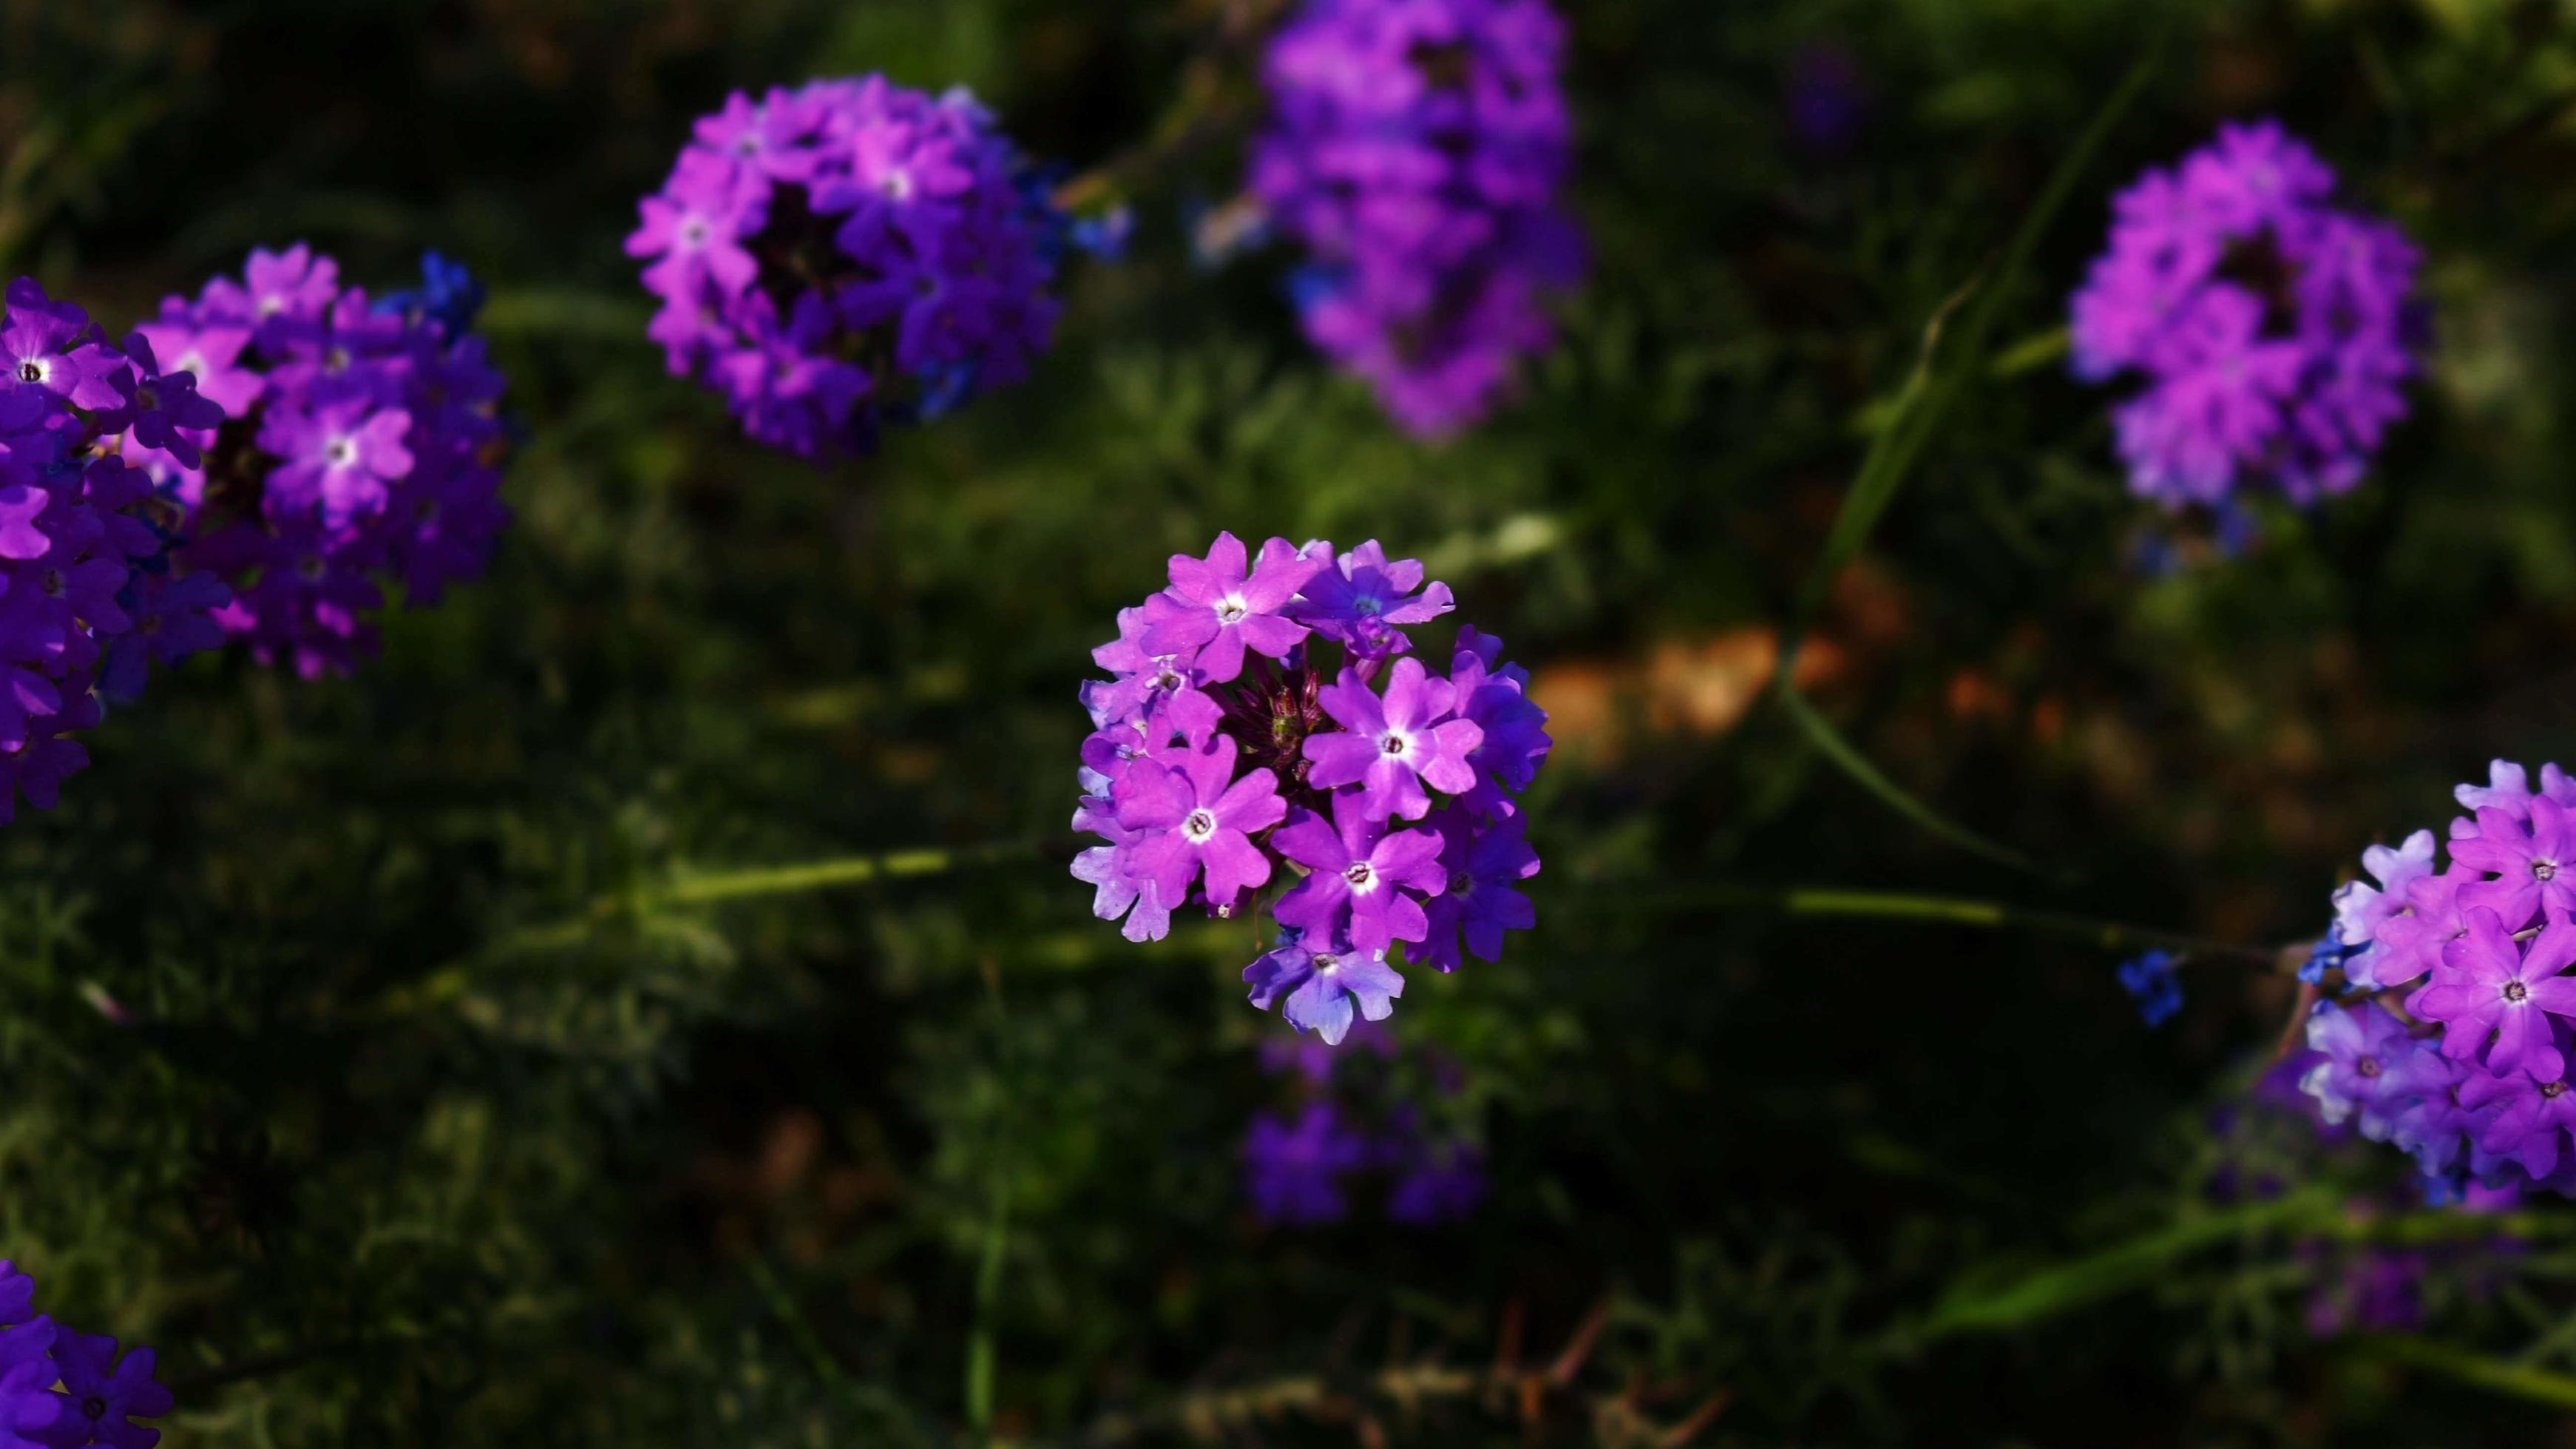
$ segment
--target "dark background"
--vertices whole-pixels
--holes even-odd
[[[2147,1032],[2091,939],[1782,910],[1793,885],[1952,894],[2269,946],[2313,938],[2364,844],[2439,823],[2489,758],[2565,759],[2576,634],[2576,504],[2564,415],[2576,250],[2576,42],[2548,3],[2102,4],[2095,0],[1584,0],[1568,8],[1591,280],[1516,406],[1449,446],[1410,443],[1297,338],[1278,251],[1194,264],[1183,217],[1228,196],[1257,97],[1212,0],[0,2],[0,259],[121,326],[260,245],[308,240],[381,289],[436,245],[491,283],[485,327],[529,433],[507,487],[518,516],[487,581],[388,626],[384,655],[353,679],[304,684],[236,657],[199,659],[101,729],[61,808],[0,831],[0,1240],[61,1321],[159,1345],[180,1445],[961,1444],[970,1342],[994,1347],[997,1441],[1282,1444],[2544,1444],[2576,1385],[2563,1205],[2493,1224],[2409,1208],[2402,1160],[2224,1104],[2258,1071],[2290,1008],[2284,981],[2222,958],[2187,967],[2185,1016]],[[1408,1054],[1364,1083],[1481,1139],[1495,1191],[1464,1225],[1398,1229],[1365,1193],[1341,1228],[1264,1229],[1236,1179],[1244,1122],[1288,1093],[1255,1059],[1286,1028],[1240,1002],[1245,932],[1201,925],[1131,948],[1044,858],[708,904],[672,899],[672,881],[891,850],[1066,839],[1088,647],[1218,527],[1418,553],[1536,674],[1560,743],[1531,801],[1541,927],[1495,965],[1414,980],[1391,1026]],[[859,461],[817,470],[742,443],[715,397],[663,375],[621,239],[688,129],[730,89],[866,71],[977,90],[1030,152],[1093,168],[1184,122],[1201,143],[1130,169],[1136,255],[1073,272],[1059,343],[1031,382]],[[2436,338],[2408,420],[2362,491],[2306,517],[2266,506],[2258,546],[2227,560],[2124,493],[2098,392],[2069,382],[2048,347],[2118,186],[2237,117],[2277,114],[2421,245]],[[2000,296],[1993,338],[1870,546],[1835,584],[1807,656],[1819,706],[1901,786],[2048,867],[2003,868],[1927,834],[1831,766],[1762,691],[1789,604],[1935,310],[1973,277]],[[2391,1241],[2434,1244],[2419,1332],[2317,1334],[2307,1303]],[[2161,57],[2020,276],[1990,265],[2088,120],[2142,53]],[[1848,134],[1798,134],[1801,86],[1856,76]],[[2182,568],[2142,570],[2143,545],[2179,534]],[[999,1290],[978,1308],[979,1255],[1000,1241]],[[1453,1098],[1426,1084],[1432,1051],[1464,1076]]]

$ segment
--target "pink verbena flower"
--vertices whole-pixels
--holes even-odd
[[[172,296],[136,332],[155,352],[206,369],[197,386],[211,416],[164,434],[138,413],[123,449],[169,488],[183,509],[178,577],[230,585],[231,598],[211,615],[222,636],[244,642],[262,663],[285,662],[306,678],[349,670],[372,647],[388,584],[398,584],[407,605],[434,603],[452,583],[481,574],[510,516],[499,495],[507,438],[497,408],[504,383],[468,326],[480,292],[461,268],[432,252],[424,261],[427,286],[372,301],[363,290],[341,287],[335,262],[299,244],[283,253],[253,250],[240,281],[217,276],[193,300]],[[154,653],[166,658],[214,643],[198,630],[156,628]]]
[[[2331,1121],[2358,1111],[2365,1134],[2411,1153],[2445,1201],[2470,1188],[2576,1190],[2576,1156],[2566,1135],[2576,1128],[2576,1104],[2568,1101],[2567,1073],[2576,1015],[2576,903],[2560,880],[2560,864],[2576,844],[2575,785],[2553,765],[2542,768],[2537,791],[2523,768],[2498,760],[2486,784],[2459,786],[2457,798],[2476,813],[2450,822],[2443,860],[2432,831],[2416,832],[2397,850],[2374,847],[2364,861],[2380,885],[2350,884],[2336,893],[2338,935],[2365,943],[2340,957],[2343,986],[2379,994],[2375,1002],[2321,1008],[2309,1027],[2310,1044],[2328,1056],[2305,1080]],[[2387,1009],[2403,990],[2404,1019]]]
[[[1560,196],[1572,165],[1572,127],[1560,80],[1566,26],[1545,0],[1308,0],[1272,40],[1262,68],[1274,111],[1251,156],[1248,187],[1275,227],[1309,253],[1293,287],[1308,338],[1336,363],[1367,380],[1397,423],[1424,437],[1450,434],[1481,419],[1511,389],[1519,362],[1551,345],[1549,300],[1581,280],[1583,245]]]
[[[36,283],[22,278],[7,287],[0,339],[9,370],[0,376],[0,823],[10,819],[19,796],[41,809],[54,806],[62,779],[88,764],[87,753],[74,737],[99,722],[101,691],[139,692],[152,658],[172,659],[167,640],[203,638],[210,611],[226,602],[223,588],[170,588],[165,524],[174,507],[120,449],[120,434],[133,427],[177,443],[173,430],[209,428],[223,416],[184,373],[164,374],[142,337],[114,347],[78,306],[50,299]]]
[[[665,348],[668,369],[721,391],[753,440],[811,458],[870,449],[882,424],[926,420],[1021,378],[1050,343],[1058,305],[1051,295],[1059,254],[1082,230],[1053,206],[1033,169],[977,101],[960,89],[935,97],[873,75],[730,96],[721,110],[699,120],[659,193],[644,198],[626,252],[647,263],[641,281],[663,303],[647,334]]]
[[[2074,371],[2089,381],[2136,373],[2144,385],[2113,412],[2116,437],[2133,491],[2173,506],[2222,503],[2237,488],[2267,483],[2301,504],[2355,487],[2388,427],[2407,412],[2401,386],[2418,371],[2417,253],[2394,227],[2332,206],[2333,174],[2308,148],[2272,121],[2222,127],[2216,139],[2171,170],[2152,169],[2114,200],[2110,243],[2070,302]]]
[[[1330,543],[1269,539],[1256,553],[1222,533],[1205,558],[1174,556],[1166,589],[1119,615],[1119,637],[1094,651],[1113,679],[1085,683],[1079,694],[1095,728],[1082,744],[1075,826],[1102,841],[1077,855],[1071,873],[1094,888],[1094,912],[1134,941],[1162,937],[1174,911],[1195,904],[1220,917],[1275,911],[1280,940],[1244,972],[1252,1002],[1336,1043],[1357,1019],[1380,1020],[1401,993],[1406,957],[1452,971],[1465,949],[1494,960],[1506,931],[1534,926],[1534,910],[1513,884],[1538,870],[1516,799],[1549,749],[1544,712],[1522,692],[1527,672],[1501,661],[1499,640],[1463,630],[1448,679],[1429,674],[1403,632],[1447,610],[1449,594],[1412,560],[1390,560],[1374,541],[1337,556]]]

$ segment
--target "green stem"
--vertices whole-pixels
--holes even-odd
[[[513,932],[501,944],[503,951],[559,949],[585,941],[603,922],[671,907],[687,907],[938,875],[976,867],[1039,857],[1046,847],[1039,841],[1015,841],[951,848],[916,848],[781,866],[748,868],[684,876],[669,883],[596,896],[582,915]]]
[[[2339,1196],[2330,1185],[2318,1184],[2275,1200],[2195,1216],[2082,1257],[1990,1285],[1962,1281],[1946,1293],[1922,1322],[1891,1334],[1891,1344],[1914,1347],[1962,1333],[2012,1330],[2150,1282],[2168,1262],[2204,1247],[2297,1221],[2329,1216],[2338,1210]]]
[[[1773,691],[1824,756],[1899,813],[1937,836],[2000,863],[2032,870],[2026,858],[1942,816],[1879,771],[1806,702],[1794,683],[1799,649],[1837,578],[1863,548],[1960,396],[1976,376],[1988,372],[1987,343],[2042,239],[2122,115],[2146,87],[2161,58],[2165,29],[2160,26],[2155,41],[2099,109],[2065,156],[2009,241],[1992,274],[1979,274],[1941,304],[1925,327],[1920,353],[1859,464],[1819,556],[1800,590],[1782,638]],[[1962,312],[1951,354],[1962,361],[1939,366],[1947,324],[1953,312]],[[2002,361],[2025,366],[2024,354],[2043,354],[2046,348],[2024,343]]]
[[[997,1363],[996,1322],[1006,1254],[1011,1194],[1011,1133],[1017,1078],[998,971],[987,959],[982,973],[994,1020],[1002,1097],[996,1113],[988,1211],[977,1267],[974,1316],[967,1347],[964,1388],[967,1423],[977,1436],[989,1438]]]
[[[2576,1376],[2496,1359],[2430,1339],[2408,1335],[2386,1335],[2361,1339],[2356,1345],[2358,1352],[2435,1373],[2462,1383],[2561,1408],[2576,1408]]]
[[[753,868],[693,876],[630,897],[636,907],[699,905],[742,898],[797,893],[889,880],[935,875],[965,868],[1034,857],[1041,852],[1038,842],[1023,841],[954,848],[921,848],[777,867]]]
[[[2018,929],[2074,940],[2111,951],[2154,946],[2204,956],[2226,957],[2269,966],[2280,962],[2275,949],[2057,911],[2028,908],[2004,902],[1924,893],[1836,887],[1771,887],[1729,882],[1711,882],[1668,890],[1634,893],[1613,891],[1580,893],[1575,900],[1615,901],[1621,909],[1645,907],[1734,907],[1772,910],[1799,917],[1927,921],[1984,930]]]
[[[2066,357],[2071,347],[2070,328],[2060,325],[2028,337],[2002,350],[1989,368],[1989,376],[1998,380],[2010,379],[2052,364]]]
[[[831,1353],[764,1258],[756,1254],[746,1260],[746,1270],[765,1300],[822,1382],[837,1388],[846,1376],[842,1365]]]
[[[1776,696],[1822,755],[1893,810],[1935,836],[1998,864],[2035,874],[2043,869],[2027,856],[1946,817],[1890,779],[1823,717],[1796,687],[1787,673],[1777,679]]]
[[[2265,948],[2059,912],[2028,909],[1996,902],[1919,894],[1815,888],[1784,891],[1780,908],[1792,915],[1928,920],[1987,929],[2018,928],[2080,940],[2113,952],[2139,946],[2162,947],[2198,954],[2228,956],[2272,965],[2278,953]]]

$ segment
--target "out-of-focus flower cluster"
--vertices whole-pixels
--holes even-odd
[[[1242,1146],[1246,1190],[1257,1216],[1274,1224],[1320,1225],[1342,1222],[1350,1213],[1349,1189],[1354,1181],[1377,1174],[1385,1183],[1384,1213],[1399,1224],[1426,1225],[1468,1217],[1482,1202],[1488,1189],[1483,1154],[1471,1139],[1440,1126],[1464,1085],[1457,1065],[1435,1050],[1415,1051],[1409,1075],[1398,1071],[1397,1048],[1384,1029],[1372,1023],[1359,1026],[1350,1046],[1368,1048],[1380,1070],[1364,1072],[1348,1065],[1351,1056],[1309,1037],[1263,1043],[1262,1066],[1298,1085],[1303,1104],[1293,1117],[1264,1112],[1253,1117]],[[1418,1102],[1395,1094],[1416,1077],[1428,1083]]]
[[[79,307],[50,299],[35,282],[22,278],[8,286],[0,339],[7,375],[0,382],[0,822],[10,818],[20,795],[42,809],[55,804],[61,779],[87,765],[87,752],[73,736],[99,723],[101,688],[127,695],[140,688],[150,658],[170,661],[218,637],[207,616],[229,597],[218,580],[179,577],[167,557],[179,513],[122,449],[147,444],[193,460],[198,437],[224,415],[184,367],[161,372],[148,334],[113,346]]]
[[[1310,0],[1272,42],[1263,68],[1275,111],[1252,156],[1249,187],[1276,227],[1310,253],[1295,288],[1307,335],[1335,362],[1368,379],[1395,420],[1420,435],[1448,434],[1483,417],[1511,381],[1518,360],[1550,345],[1549,294],[1578,282],[1584,265],[1579,235],[1558,197],[1571,168],[1571,123],[1559,80],[1566,28],[1544,0]]]
[[[49,1317],[34,1312],[35,1282],[8,1260],[0,1259],[0,1449],[78,1449],[95,1444],[114,1449],[151,1449],[161,1438],[158,1430],[130,1422],[133,1417],[156,1418],[172,1412],[174,1399],[154,1378],[156,1355],[150,1347],[138,1347],[118,1358],[118,1342],[111,1336],[85,1334],[58,1327]]]
[[[469,329],[481,292],[459,266],[431,253],[422,287],[371,301],[365,290],[341,285],[334,260],[299,244],[281,253],[254,249],[242,277],[216,276],[194,300],[173,296],[137,331],[157,355],[194,374],[212,415],[156,433],[136,423],[126,451],[169,487],[187,511],[171,589],[218,600],[229,582],[231,600],[213,613],[221,635],[161,633],[167,655],[238,638],[264,663],[287,661],[304,677],[348,670],[374,646],[373,614],[387,605],[385,583],[398,584],[405,605],[433,603],[451,583],[480,574],[510,516],[499,495],[506,436],[496,410],[504,382]]]
[[[1115,678],[1082,688],[1095,731],[1083,744],[1076,826],[1107,842],[1081,853],[1072,873],[1097,887],[1095,912],[1138,941],[1165,936],[1172,912],[1195,903],[1216,917],[1247,918],[1268,907],[1280,926],[1276,946],[1244,971],[1253,1004],[1337,1044],[1356,1018],[1384,1019],[1403,988],[1398,962],[1455,970],[1467,954],[1496,960],[1506,931],[1534,925],[1533,906],[1516,885],[1540,869],[1517,799],[1550,749],[1543,710],[1526,696],[1527,671],[1502,661],[1499,639],[1462,629],[1446,678],[1426,670],[1405,631],[1451,610],[1451,592],[1411,560],[1389,560],[1375,540],[1338,555],[1330,543],[1268,539],[1256,556],[1223,532],[1205,559],[1174,555],[1167,588],[1119,615],[1119,637],[1094,653]]]
[[[692,375],[724,394],[752,439],[808,457],[867,450],[883,423],[924,421],[1021,378],[1049,342],[1058,308],[1048,291],[1066,248],[1108,249],[1117,232],[1070,221],[1047,197],[1044,174],[1028,165],[981,105],[962,89],[936,97],[871,76],[731,96],[721,111],[701,119],[661,192],[641,201],[642,225],[626,240],[629,255],[651,259],[642,280],[664,304],[649,328],[675,375]]]
[[[2074,370],[2089,381],[2135,371],[2144,388],[2114,411],[2118,445],[2134,491],[2174,507],[2219,503],[2240,486],[2268,482],[2302,505],[2356,486],[2388,427],[2407,411],[2402,386],[2417,370],[2419,320],[2412,296],[2419,256],[2396,227],[2331,205],[2335,175],[2302,143],[2270,121],[2222,127],[2215,140],[2171,169],[2152,169],[2116,198],[2109,245],[2071,301]]]
[[[2553,765],[2543,767],[2536,790],[2522,766],[2496,761],[2487,784],[2459,786],[2458,800],[2473,813],[2451,821],[2445,853],[2429,829],[2363,855],[2374,884],[2357,880],[2337,892],[2335,925],[2320,974],[2344,999],[2321,1004],[2307,1026],[2308,1046],[2320,1055],[2302,1083],[2332,1122],[2354,1119],[2365,1136],[2406,1149],[2444,1192],[2527,1185],[2576,1194],[2576,1158],[2567,1134],[2576,1124],[2576,1094],[2569,1091],[2570,1022],[2576,1020],[2576,978],[2563,973],[2576,961],[2576,783]]]

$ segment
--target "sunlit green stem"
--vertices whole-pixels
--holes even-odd
[[[698,905],[750,897],[791,894],[891,880],[936,875],[978,866],[1033,857],[1039,853],[1038,843],[1025,841],[952,848],[925,848],[843,858],[779,867],[745,869],[692,876],[632,897],[637,907]]]
[[[2359,1352],[2448,1377],[2462,1383],[2557,1407],[2576,1408],[2576,1376],[2494,1358],[2426,1338],[2408,1335],[2384,1335],[2359,1340]]]
[[[1989,369],[1990,376],[1999,380],[2014,378],[2058,362],[2067,356],[2071,345],[2071,333],[2066,326],[2057,326],[2023,339],[2001,350]]]
[[[1708,906],[1774,910],[1791,916],[1926,921],[1985,930],[2020,930],[2077,940],[2112,952],[2151,947],[2275,966],[2285,959],[2282,950],[2203,937],[2186,933],[1992,901],[1932,894],[1831,887],[1772,887],[1716,882],[1633,896],[1616,896],[1622,904],[1674,907]]]

